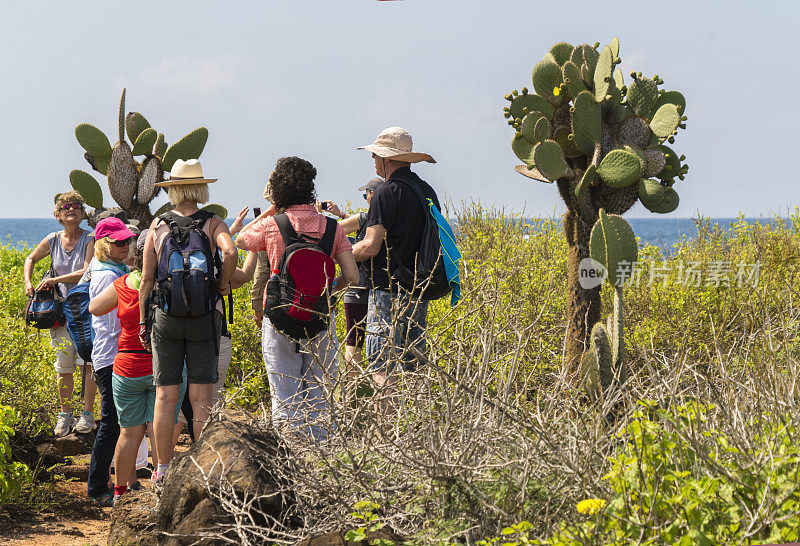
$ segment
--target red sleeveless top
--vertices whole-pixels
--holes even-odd
[[[125,275],[113,281],[118,297],[117,314],[120,320],[121,332],[118,341],[118,352],[114,361],[113,372],[119,376],[134,378],[152,374],[152,354],[145,350],[139,339],[139,295],[138,291],[129,287],[126,283],[129,275]]]

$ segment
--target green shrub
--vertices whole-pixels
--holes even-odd
[[[14,426],[19,417],[18,412],[7,406],[0,406],[0,504],[20,494],[22,485],[31,481],[31,471],[25,464],[11,460],[11,452],[10,439],[14,434]]]

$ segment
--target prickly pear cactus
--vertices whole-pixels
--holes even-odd
[[[94,170],[106,176],[110,194],[132,224],[146,227],[154,217],[149,205],[161,190],[155,184],[164,180],[164,172],[171,167],[176,159],[198,159],[203,150],[209,133],[204,126],[194,130],[171,146],[166,145],[164,135],[152,128],[144,116],[137,112],[125,113],[125,102],[126,90],[122,91],[118,116],[118,140],[112,147],[105,133],[93,125],[82,123],[75,128],[76,138],[85,151],[84,157]],[[107,210],[104,206],[101,186],[91,174],[80,170],[73,170],[70,174],[70,181],[73,188],[81,194],[88,205],[94,207],[95,211],[89,213],[90,223],[93,227],[99,214]],[[220,205],[209,205],[216,214],[226,216],[228,211]],[[156,215],[172,208],[168,204],[161,207]],[[143,156],[141,162],[135,159]]]
[[[582,356],[592,342],[592,328],[601,319],[600,287],[585,288],[580,284],[579,265],[589,254],[590,235],[602,209],[609,215],[621,215],[639,201],[651,212],[668,213],[677,209],[680,200],[673,186],[676,179],[683,180],[688,170],[684,156],[679,156],[664,143],[673,143],[678,130],[685,128],[685,99],[680,92],[660,89],[664,82],[658,75],[646,79],[641,73],[632,73],[628,83],[620,70],[619,41],[615,37],[608,46],[599,50],[599,43],[574,46],[564,42],[555,44],[533,68],[531,80],[533,92],[524,87],[506,95],[505,117],[514,131],[510,148],[522,163],[514,169],[530,179],[556,184],[567,209],[564,219],[564,232],[569,245],[568,268],[568,321],[565,356],[567,369],[573,378],[581,378]]]

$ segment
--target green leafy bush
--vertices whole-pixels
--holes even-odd
[[[14,434],[14,426],[19,417],[18,412],[7,406],[0,406],[0,504],[20,494],[22,485],[31,481],[31,471],[25,464],[11,460],[11,452],[10,439]]]

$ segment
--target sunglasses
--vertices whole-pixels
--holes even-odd
[[[127,246],[131,243],[131,238],[120,241],[111,241],[111,243],[115,246],[119,248],[123,248]]]
[[[82,209],[83,206],[79,203],[69,203],[62,205],[60,208],[60,210],[64,211],[72,209]]]
[[[366,200],[368,196],[367,193],[364,193],[363,196],[364,199]]]

